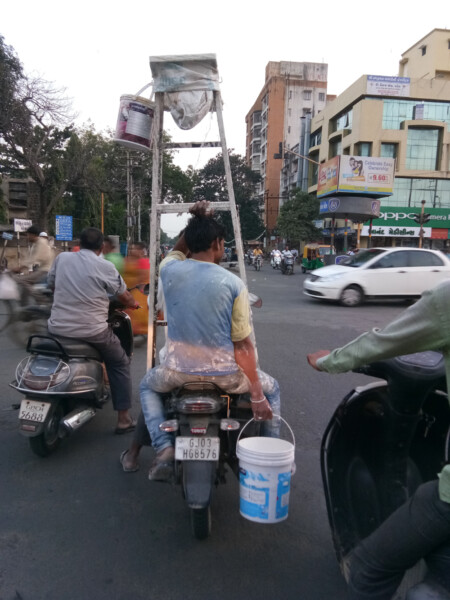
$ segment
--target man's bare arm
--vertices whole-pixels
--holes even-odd
[[[235,361],[250,381],[250,391],[253,415],[256,420],[268,420],[272,419],[272,411],[270,405],[264,395],[257,371],[255,349],[249,336],[243,340],[234,343]]]

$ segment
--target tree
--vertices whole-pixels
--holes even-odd
[[[295,189],[291,194],[289,200],[282,205],[278,219],[277,225],[280,235],[288,239],[291,243],[303,241],[314,241],[321,237],[321,231],[314,226],[313,221],[319,218],[319,202],[315,197],[304,192],[299,189]]]
[[[254,193],[255,187],[260,180],[260,175],[252,170],[246,165],[243,157],[230,151],[229,155],[231,172],[236,203],[239,213],[241,228],[242,239],[253,239],[261,235],[264,230],[264,225],[262,221],[260,204]],[[194,201],[201,200],[207,200],[211,202],[219,201],[223,202],[228,200],[228,195],[223,155],[219,155],[212,159],[201,169],[194,174],[194,184],[193,197]],[[218,221],[222,223],[226,231],[225,240],[232,240],[234,236],[230,212],[221,212],[216,215]]]

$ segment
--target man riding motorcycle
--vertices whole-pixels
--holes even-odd
[[[349,573],[349,597],[353,600],[387,600],[391,598],[401,581],[406,570],[415,565],[419,559],[424,558],[427,564],[431,581],[450,593],[450,464],[446,464],[436,480],[421,484],[407,502],[399,508],[376,530],[359,544],[350,554],[347,561]],[[309,364],[317,370],[332,373],[342,373],[376,361],[400,355],[429,350],[441,350],[444,357],[448,387],[450,380],[450,322],[448,316],[450,304],[450,282],[446,281],[435,288],[425,292],[419,302],[409,308],[381,330],[375,329],[360,336],[343,347],[332,351],[320,350],[307,356]]]
[[[152,442],[157,454],[149,474],[149,479],[163,481],[172,477],[174,454],[174,440],[171,434],[160,431],[159,426],[165,418],[162,394],[191,381],[206,381],[215,383],[224,391],[235,394],[250,392],[253,413],[256,420],[271,420],[273,414],[279,414],[280,399],[278,382],[258,369],[255,351],[251,338],[250,312],[247,288],[237,276],[219,266],[224,249],[224,229],[207,212],[208,203],[201,201],[191,209],[193,216],[171,254],[160,264],[160,279],[162,284],[168,324],[168,336],[163,364],[149,370],[142,380],[140,388],[142,409]],[[268,434],[276,435],[276,421],[266,424]],[[185,258],[189,250],[191,258]]]

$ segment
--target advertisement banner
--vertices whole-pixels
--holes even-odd
[[[339,174],[339,156],[337,156],[319,165],[319,169],[317,191],[317,198],[336,192],[338,188]]]
[[[339,182],[338,188],[340,192],[352,193],[363,193],[377,195],[392,195],[394,182],[394,171],[395,159],[391,158],[367,157],[349,156],[345,155],[340,157]]]
[[[395,77],[383,76],[367,75],[367,94],[374,95],[403,97],[410,95],[410,78],[406,77]]]
[[[400,227],[405,228],[417,227],[418,225],[414,218],[420,216],[421,211],[421,207],[403,207],[381,206],[379,218],[374,218],[372,223],[374,227],[385,227],[387,226],[395,228]],[[450,230],[450,208],[433,208],[426,206],[424,212],[430,215],[430,220],[426,223],[426,227],[432,228],[434,231],[439,230]],[[367,220],[364,225],[370,225]]]
[[[393,194],[395,158],[365,157],[351,155],[341,155],[320,164],[319,169],[317,192],[318,198],[335,194],[363,194],[367,196],[388,196]]]

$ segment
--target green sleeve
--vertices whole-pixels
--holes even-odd
[[[450,301],[450,282],[445,282],[433,290],[425,292],[419,301],[401,314],[383,329],[374,329],[363,334],[343,347],[334,350],[327,356],[318,360],[318,369],[331,373],[342,373],[372,362],[405,354],[409,354],[426,350],[440,350],[449,345],[450,339],[449,313]]]

